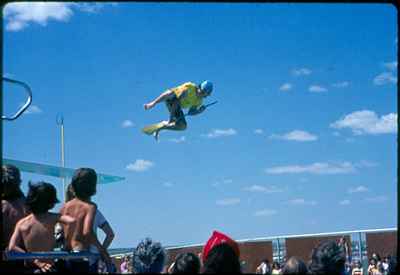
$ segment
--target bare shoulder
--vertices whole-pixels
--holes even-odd
[[[16,229],[18,228],[23,231],[28,230],[30,227],[32,223],[33,219],[33,214],[29,214],[29,215],[19,220],[16,225]]]

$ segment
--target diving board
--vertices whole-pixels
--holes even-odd
[[[23,172],[39,174],[47,176],[51,176],[61,178],[72,178],[75,171],[75,169],[43,164],[36,163],[11,159],[3,158],[3,164],[10,164],[15,166]],[[103,174],[101,173],[97,173],[98,181],[99,184],[107,184],[124,180],[126,178],[117,176]]]

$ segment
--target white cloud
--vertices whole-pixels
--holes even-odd
[[[263,130],[261,129],[255,129],[254,132],[256,134],[263,134]]]
[[[343,200],[339,202],[339,205],[349,205],[350,204],[350,200]]]
[[[38,106],[34,105],[30,105],[28,108],[24,113],[25,114],[38,114],[43,112]],[[23,105],[22,103],[21,107]]]
[[[381,86],[381,85],[390,84],[397,84],[397,77],[391,72],[382,72],[382,73],[376,76],[373,80],[374,85]]]
[[[381,203],[387,201],[387,197],[385,196],[377,196],[375,197],[370,197],[365,199],[365,201],[373,203]]]
[[[226,206],[235,205],[240,203],[240,199],[238,198],[225,198],[227,199],[218,200],[217,199],[216,204],[222,206]]]
[[[292,85],[290,83],[286,83],[282,85],[279,89],[281,91],[288,91],[292,89]]]
[[[233,182],[233,180],[231,179],[224,179],[220,181],[216,181],[216,182],[211,185],[215,187],[216,187],[222,184],[228,184]]]
[[[318,140],[318,137],[309,133],[305,131],[299,130],[295,130],[293,131],[283,135],[278,135],[274,134],[270,136],[270,138],[274,138],[287,140],[305,142]]]
[[[285,191],[282,189],[280,189],[275,186],[269,186],[271,187],[265,186],[257,185],[253,185],[249,187],[245,187],[243,190],[251,192],[264,193],[268,193],[266,194],[272,193],[276,193]]]
[[[6,23],[6,30],[11,31],[19,31],[25,28],[31,23],[36,23],[42,26],[46,26],[48,21],[55,20],[53,21],[67,22],[72,17],[74,8],[82,12],[96,13],[107,4],[93,3],[83,3],[61,2],[17,2],[15,3],[8,3],[3,10],[3,17]]]
[[[127,165],[126,169],[132,171],[140,172],[145,171],[149,169],[154,166],[154,163],[150,161],[141,159],[137,159],[135,162]]]
[[[257,211],[254,214],[254,216],[271,216],[277,214],[277,211],[272,209],[265,209]]]
[[[215,129],[211,131],[211,132],[203,136],[210,138],[216,138],[226,136],[232,136],[237,134],[237,131],[234,129],[231,128],[227,129]]]
[[[173,138],[168,140],[175,143],[182,143],[186,141],[186,140],[185,136],[181,136],[180,138]]]
[[[362,160],[354,165],[357,167],[375,167],[379,165],[378,163],[365,160]]]
[[[393,71],[397,70],[398,64],[398,62],[396,61],[392,61],[394,62],[388,62],[383,64],[384,67],[389,70]]]
[[[318,174],[322,175],[323,174],[345,174],[352,173],[356,171],[354,165],[349,162],[344,162],[336,164],[322,163],[317,162],[310,165],[299,165],[281,166],[273,167],[265,169],[266,174],[288,174],[301,173]]]
[[[362,186],[360,186],[353,188],[348,189],[348,191],[347,192],[351,194],[353,193],[357,193],[368,192],[368,188],[365,188],[367,187],[360,185]]]
[[[305,199],[301,198],[296,198],[298,199],[293,199],[288,201],[289,204],[296,205],[309,205],[313,206],[317,205],[317,202],[315,201],[306,201]]]
[[[332,128],[339,129],[346,128],[350,128],[354,135],[371,134],[378,134],[397,133],[397,113],[391,113],[384,115],[379,118],[375,112],[367,110],[363,110],[361,111],[357,111],[349,114],[335,122],[329,125]]]
[[[136,125],[130,120],[124,120],[122,123],[122,128],[126,128],[133,127]]]
[[[173,186],[174,185],[170,182],[165,182],[164,181],[163,186],[169,188]]]
[[[309,75],[313,72],[310,69],[306,68],[300,68],[299,69],[295,69],[291,72],[296,76],[307,75]]]
[[[311,92],[320,93],[320,92],[324,92],[328,91],[327,89],[321,86],[317,85],[312,85],[309,87],[309,91]]]
[[[339,82],[332,84],[333,87],[340,88],[344,88],[349,86],[350,84],[350,82],[346,81],[342,81],[344,82]]]

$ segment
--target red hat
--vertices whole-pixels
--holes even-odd
[[[208,254],[212,249],[215,246],[223,243],[227,243],[234,251],[238,258],[240,255],[239,247],[238,243],[226,235],[222,233],[217,231],[213,231],[213,235],[209,238],[207,242],[203,248],[202,256],[203,262],[207,259]]]

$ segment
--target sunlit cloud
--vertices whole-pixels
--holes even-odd
[[[136,125],[130,120],[124,120],[122,123],[121,127],[124,128],[128,128],[133,127]]]
[[[368,192],[368,188],[365,188],[367,187],[360,185],[362,186],[358,186],[353,188],[349,188],[347,192],[350,194],[355,193],[359,193]]]
[[[386,115],[379,117],[375,112],[367,110],[362,110],[351,113],[343,117],[335,122],[330,124],[330,128],[340,129],[347,128],[351,129],[354,135],[373,134],[373,135],[382,134],[397,133],[397,113],[390,113]]]
[[[42,109],[41,110],[38,106],[34,105],[30,105],[25,111],[24,114],[38,114],[43,112]],[[22,103],[21,106],[23,105]]]
[[[240,199],[238,198],[228,198],[224,199],[218,200],[216,202],[217,205],[222,206],[227,206],[236,205],[240,203]]]
[[[313,72],[310,69],[306,68],[301,68],[297,69],[295,69],[291,72],[296,76],[309,75]]]
[[[137,159],[135,162],[127,165],[126,169],[132,171],[138,172],[142,172],[147,170],[154,166],[154,163],[150,161],[141,159]]]
[[[309,87],[309,91],[312,92],[316,93],[327,92],[328,90],[324,87],[317,85],[312,85]]]
[[[292,84],[288,83],[286,83],[282,85],[279,89],[281,91],[288,91],[292,89]]]
[[[254,216],[258,216],[256,217],[263,216],[271,216],[277,214],[277,211],[272,209],[264,209],[262,210],[256,211],[254,214]]]
[[[214,138],[223,137],[232,136],[237,134],[237,131],[234,129],[231,128],[227,129],[215,129],[213,130],[209,133],[205,135],[202,135],[208,138]]]
[[[286,140],[303,142],[314,141],[318,139],[318,137],[305,131],[299,130],[295,130],[286,134],[280,135],[274,134],[270,136],[270,138],[275,139],[281,139]]]
[[[349,86],[350,84],[350,82],[346,81],[341,82],[333,83],[332,86],[338,88],[345,88]]]
[[[317,205],[317,202],[315,201],[306,201],[305,199],[301,198],[298,198],[290,200],[287,202],[292,205],[308,205],[313,206]]]
[[[254,132],[255,134],[259,134],[259,135],[264,133],[265,132],[261,129],[255,129]]]
[[[251,185],[253,186],[245,187],[243,190],[245,191],[259,193],[267,193],[265,194],[275,193],[284,192],[284,189],[276,187],[277,186],[267,186],[255,185]]]
[[[96,3],[84,3],[62,2],[17,2],[13,3],[8,3],[3,10],[3,17],[5,21],[5,29],[8,31],[20,31],[32,24],[38,24],[45,27],[49,21],[67,22],[73,15],[75,10],[82,12],[92,13],[96,13],[105,6],[110,4]],[[114,4],[110,5],[114,7]]]
[[[318,174],[320,175],[325,174],[347,174],[355,172],[356,170],[353,164],[349,162],[344,162],[336,164],[325,163],[321,163],[317,162],[309,165],[295,165],[283,166],[271,167],[264,170],[268,174],[297,174],[301,173]]]
[[[175,143],[182,143],[186,141],[186,140],[185,136],[181,136],[180,138],[172,138],[168,140]]]
[[[374,86],[375,85],[380,86],[388,84],[397,84],[397,77],[392,73],[394,72],[382,72],[373,79]]]

